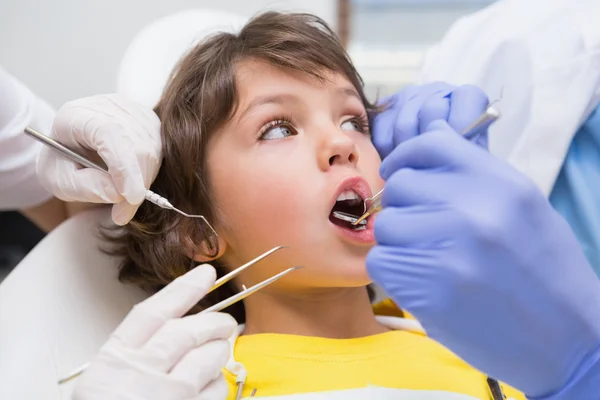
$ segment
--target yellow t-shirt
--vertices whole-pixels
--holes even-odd
[[[291,399],[352,399],[455,400],[492,399],[486,376],[471,367],[447,349],[420,333],[398,330],[362,338],[334,339],[277,334],[258,334],[238,337],[234,347],[234,360],[243,365],[247,374],[242,394],[245,399],[255,390],[254,398],[270,397]],[[225,376],[230,387],[228,399],[235,400],[236,388],[236,375],[225,369]],[[524,396],[512,388],[501,385],[506,399],[525,400]]]

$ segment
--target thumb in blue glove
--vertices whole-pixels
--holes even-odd
[[[507,164],[461,137],[443,121],[433,122],[426,133],[399,144],[382,164],[381,175],[386,180],[383,207],[375,222],[376,246],[368,253],[367,264],[369,274],[400,306],[413,314],[422,324],[430,337],[444,345],[478,369],[521,390],[532,399],[596,399],[600,389],[600,283],[589,266],[579,245],[566,222],[554,210],[532,182]]]
[[[485,110],[489,103],[488,98],[482,90],[472,85],[455,86],[444,83],[433,83],[420,86],[408,86],[394,95],[379,102],[386,109],[374,117],[372,126],[373,142],[382,159],[388,156],[396,146],[405,141],[422,133],[431,122],[440,119],[445,120],[456,132],[461,132],[478,118]],[[483,126],[474,138],[474,142],[482,147],[487,148],[487,127]]]

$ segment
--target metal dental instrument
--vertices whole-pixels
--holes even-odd
[[[300,266],[294,266],[283,271],[249,288],[244,288],[244,290],[214,305],[199,312],[199,314],[211,312],[218,312],[243,299],[249,296],[259,290],[267,286],[280,279],[289,273],[296,270],[303,268]]]
[[[488,125],[496,121],[501,115],[499,110],[489,105],[488,108],[471,124],[465,128],[461,134],[465,139],[470,140],[474,138],[479,132],[479,128],[487,124]],[[368,217],[382,210],[381,199],[384,190],[383,189],[370,198],[364,200],[364,213],[351,224],[356,225],[365,221]],[[367,209],[367,200],[371,200],[371,204]]]
[[[285,248],[285,246],[277,246],[243,265],[232,271],[220,278],[216,280],[212,287],[210,288],[209,293],[215,290],[224,284],[228,282],[251,266],[279,250]]]
[[[384,189],[379,190],[373,197],[365,199],[364,204],[364,210],[362,215],[351,224],[356,225],[364,221],[371,215],[373,215],[378,212],[382,209],[381,199]],[[371,199],[371,205],[367,210],[367,201]]]
[[[52,148],[71,160],[76,162],[83,166],[101,171],[108,174],[108,170],[65,146],[61,143],[29,127],[25,127],[24,132],[33,138]],[[167,199],[148,189],[146,189],[145,199],[162,208],[172,210],[186,217],[203,219],[202,220],[210,230],[214,237],[218,236],[215,230],[203,215],[196,215],[188,214],[174,207]]]
[[[495,122],[501,115],[500,111],[496,108],[491,106],[487,106],[489,107],[471,124],[464,129],[461,135],[468,140],[473,139],[479,132],[479,128],[488,124]]]
[[[333,213],[334,217],[347,222],[353,223],[359,219],[355,215],[343,212],[338,211],[334,211]],[[364,220],[360,222],[360,225],[366,225],[368,221]]]
[[[283,271],[269,278],[264,280],[249,288],[243,287],[242,291],[222,301],[199,312],[198,314],[213,312],[218,312],[245,298],[269,285],[282,278],[291,272],[301,268],[300,266],[294,266]],[[286,247],[282,246],[278,246],[266,252],[217,280],[210,289],[209,293],[228,282],[251,266],[257,263],[277,251]],[[90,363],[86,363],[73,371],[58,381],[59,386],[75,378],[85,371]]]

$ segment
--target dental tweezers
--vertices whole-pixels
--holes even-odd
[[[492,106],[488,106],[488,108],[471,124],[465,128],[461,134],[465,139],[470,140],[474,138],[479,134],[479,130],[482,126],[490,124],[496,121],[500,116],[500,111]],[[370,216],[371,216],[382,210],[381,199],[384,190],[382,189],[372,197],[364,200],[364,210],[362,215],[358,218],[350,223],[355,226],[362,223]],[[367,201],[370,200],[371,204],[367,208]]]
[[[243,287],[242,291],[222,301],[199,312],[198,314],[202,314],[210,312],[218,312],[245,298],[267,286],[282,278],[291,272],[301,268],[300,266],[294,266],[283,271],[249,288]],[[209,293],[215,290],[224,284],[228,282],[253,265],[279,250],[285,248],[284,246],[277,246],[259,256],[234,270],[217,280],[210,289]],[[75,378],[85,371],[90,363],[86,363],[73,371],[58,381],[59,386]]]

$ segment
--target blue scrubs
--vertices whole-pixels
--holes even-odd
[[[600,107],[599,105],[576,134],[571,145],[550,197],[550,201],[553,206],[570,224],[582,246],[589,261],[596,273],[600,278]]]

